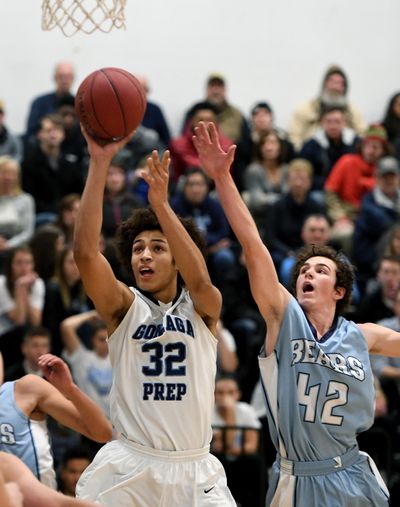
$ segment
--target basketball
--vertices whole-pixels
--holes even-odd
[[[90,136],[99,141],[106,143],[117,141],[125,137],[133,131],[141,124],[146,108],[146,96],[141,84],[135,76],[123,69],[110,67],[97,70],[90,74],[83,80],[78,89],[75,100],[75,109],[80,121]]]

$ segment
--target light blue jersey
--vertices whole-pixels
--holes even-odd
[[[370,472],[373,465],[367,456],[359,453],[356,438],[357,434],[368,429],[374,422],[374,388],[367,343],[362,333],[354,323],[339,317],[329,332],[319,340],[297,301],[293,297],[287,306],[282,322],[275,350],[270,356],[259,358],[262,381],[266,397],[267,413],[271,436],[278,453],[278,459],[273,468],[273,476],[267,498],[267,505],[292,507],[325,506],[387,506],[387,488]]]
[[[21,459],[38,479],[44,484],[55,489],[56,485],[55,475],[47,430],[46,421],[35,421],[26,416],[16,404],[14,392],[15,382],[5,382],[0,388],[0,450],[14,455]]]

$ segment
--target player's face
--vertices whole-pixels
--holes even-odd
[[[336,264],[330,259],[320,256],[309,258],[303,265],[298,276],[296,284],[296,296],[299,303],[305,311],[314,309],[316,307],[336,306],[336,302],[344,296],[344,288],[335,288],[336,280]]]
[[[134,277],[138,287],[153,294],[156,298],[164,302],[169,302],[175,297],[177,288],[177,269],[173,259],[169,245],[163,233],[157,230],[152,231],[143,231],[133,241],[131,261]]]

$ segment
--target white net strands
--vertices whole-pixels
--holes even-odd
[[[124,10],[127,0],[42,0],[42,30],[51,30],[57,26],[60,28],[65,36],[69,37],[80,31],[87,34],[90,34],[97,30],[107,33],[114,28],[125,28],[125,19]]]

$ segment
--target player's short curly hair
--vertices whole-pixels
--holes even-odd
[[[146,231],[158,230],[162,232],[162,229],[154,212],[151,208],[140,208],[135,210],[131,216],[119,226],[116,236],[116,243],[118,256],[125,270],[131,275],[133,275],[131,262],[133,241],[141,232]],[[202,254],[206,259],[206,244],[203,235],[196,226],[192,219],[179,217],[178,218]],[[183,281],[180,275],[178,275],[178,284],[183,286]]]
[[[354,268],[343,252],[337,251],[331,247],[327,246],[308,245],[302,248],[297,255],[297,260],[293,270],[291,287],[294,295],[296,291],[296,282],[302,267],[307,260],[313,257],[319,256],[327,258],[333,261],[336,266],[336,281],[335,288],[340,287],[345,289],[345,296],[337,302],[336,309],[336,315],[339,315],[345,311],[351,301],[353,284],[355,279]]]

